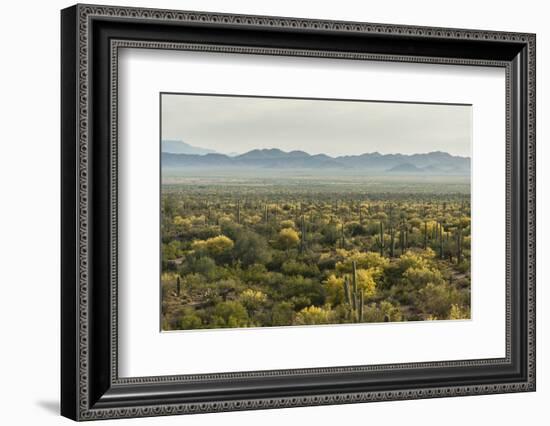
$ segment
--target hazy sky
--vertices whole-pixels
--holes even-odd
[[[471,106],[334,101],[187,95],[162,94],[162,139],[176,139],[198,147],[213,149],[221,153],[242,153],[259,148],[278,148],[284,151],[301,150],[313,154],[324,153],[332,156],[361,154],[370,152],[411,154],[435,151],[444,151],[454,155],[470,156],[472,127]]]

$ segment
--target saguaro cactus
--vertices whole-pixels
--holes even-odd
[[[424,250],[428,249],[427,248],[428,230],[428,225],[426,220],[424,223]]]
[[[364,319],[364,307],[365,299],[363,290],[358,289],[357,276],[357,270],[356,261],[352,261],[352,270],[351,277],[345,276],[344,279],[344,293],[345,303],[348,307],[349,313],[349,319],[353,322],[362,322]]]
[[[241,213],[240,200],[237,200],[237,223],[240,224],[241,224]]]
[[[307,230],[306,225],[305,218],[302,214],[301,221],[301,234],[300,245],[300,249],[302,252],[305,251],[307,242]]]
[[[364,293],[362,289],[360,292],[359,304],[358,315],[359,319],[358,317],[359,322],[363,322],[364,320]]]
[[[443,226],[441,222],[438,222],[439,230],[439,243],[440,259],[443,259],[444,255],[443,244]]]
[[[342,220],[341,225],[341,237],[340,235],[341,248],[345,248],[345,237],[344,224]]]
[[[380,237],[379,235],[380,241],[380,255],[383,256],[384,254],[385,243],[384,240],[384,225],[382,221],[380,221]]]
[[[462,260],[462,229],[461,224],[458,225],[457,234],[457,264],[460,264]]]
[[[181,291],[181,282],[179,274],[176,279],[176,293],[177,297],[180,297]]]
[[[390,232],[389,230],[390,236],[390,257],[394,257],[395,255],[395,230],[394,226],[390,226]]]
[[[346,304],[351,306],[351,294],[350,287],[349,283],[348,276],[345,276],[344,279],[344,294],[345,302]]]
[[[402,256],[405,252],[405,231],[403,221],[401,221],[401,226],[399,230],[399,244],[401,247],[401,254]]]
[[[352,261],[352,284],[353,292],[356,293],[357,291],[357,274],[356,261]]]

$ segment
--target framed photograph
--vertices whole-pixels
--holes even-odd
[[[61,412],[76,420],[150,416],[529,391],[535,391],[535,35],[502,32],[115,7],[77,5],[61,11],[62,53],[62,371]]]

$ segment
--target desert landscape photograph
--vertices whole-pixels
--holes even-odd
[[[470,319],[471,295],[470,255],[471,239],[471,105],[197,94],[161,93],[161,222],[160,226],[161,278],[161,331],[231,328],[298,326]]]

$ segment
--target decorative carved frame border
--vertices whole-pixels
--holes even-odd
[[[111,310],[112,347],[117,348],[118,341],[117,312],[118,303],[117,292],[117,246],[116,242],[118,218],[117,199],[118,194],[116,166],[118,162],[118,125],[117,121],[118,111],[118,55],[121,48],[190,51],[281,56],[319,57],[335,59],[441,64],[501,67],[505,69],[507,90],[506,97],[509,98],[510,86],[510,68],[509,63],[498,61],[432,58],[420,58],[412,56],[382,55],[304,50],[205,45],[188,43],[167,43],[143,41],[121,40],[113,39],[111,43],[111,136],[112,185],[111,200],[112,245],[111,260],[112,269],[111,284],[112,293]],[[511,281],[508,273],[506,277],[506,345],[505,358],[465,360],[438,362],[423,362],[342,367],[312,368],[281,370],[270,370],[192,375],[180,375],[128,378],[118,378],[118,354],[116,349],[112,351],[112,364],[111,379],[113,383],[167,383],[177,381],[214,380],[227,378],[262,377],[269,376],[296,375],[312,373],[330,374],[330,373],[385,370],[427,367],[471,366],[510,363],[511,341],[510,293]],[[507,128],[506,169],[510,169],[511,155],[509,147],[510,134]],[[510,208],[506,209],[506,227],[510,227]],[[511,192],[509,179],[506,183],[506,193]],[[509,241],[507,241],[506,254],[510,253]],[[511,200],[507,194],[506,203],[510,204]],[[506,114],[511,113],[507,105]]]
[[[77,316],[78,320],[77,419],[82,420],[195,413],[349,403],[360,402],[425,398],[525,391],[535,390],[535,121],[535,36],[531,34],[348,22],[272,17],[85,5],[78,5],[78,59],[77,68],[78,108],[78,148],[77,153],[78,201],[77,235],[78,263]],[[270,28],[300,28],[327,31],[391,34],[404,34],[417,37],[478,40],[496,40],[526,43],[528,51],[528,114],[527,119],[528,147],[527,218],[529,242],[527,250],[528,292],[528,321],[527,356],[528,380],[524,382],[474,386],[457,386],[372,392],[340,393],[309,396],[238,400],[193,404],[181,403],[125,408],[90,408],[88,383],[89,371],[89,340],[88,294],[89,254],[88,250],[89,210],[88,114],[89,110],[89,35],[90,21],[95,17],[117,17],[153,21],[220,23]],[[113,40],[111,46],[111,79],[112,101],[111,120],[116,124],[117,110],[117,67],[118,49],[122,47],[214,51],[256,54],[313,56],[334,58],[495,66],[506,66],[507,142],[510,137],[509,119],[510,87],[510,69],[502,62],[441,58],[420,58],[416,57],[302,50],[195,45],[190,44]],[[298,375],[313,372],[327,373],[349,369],[353,371],[435,366],[473,365],[502,363],[503,359],[404,364],[358,367],[338,367],[322,369],[289,370],[192,376],[172,376],[120,379],[117,372],[117,350],[112,350],[111,379],[114,383],[164,383],[186,380],[206,380],[244,377],[248,375]],[[111,332],[113,348],[117,348],[117,325],[116,321],[117,239],[116,207],[112,210],[111,271],[112,298],[111,303]],[[508,208],[507,213],[507,259],[506,263],[507,337],[505,362],[509,361],[510,337],[509,287],[510,221]],[[111,171],[111,203],[116,206],[117,197],[117,174],[116,166]],[[507,143],[507,209],[510,204],[510,151]],[[111,129],[113,164],[116,165],[117,152],[116,148],[117,132],[115,124]]]

